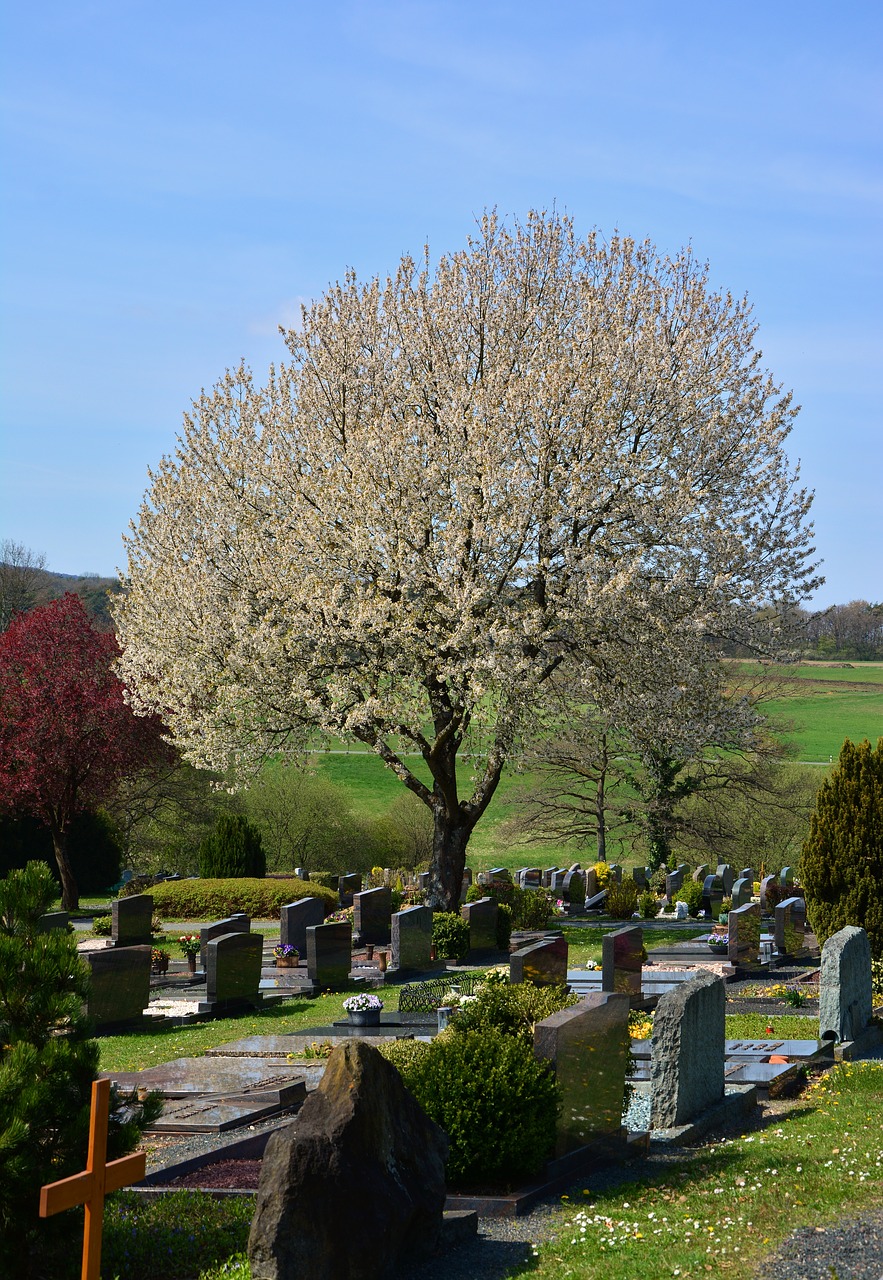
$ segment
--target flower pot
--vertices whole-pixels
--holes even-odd
[[[192,976],[196,974],[197,959],[197,955],[193,954],[188,954],[186,957],[189,974]]]
[[[351,1025],[364,1027],[380,1025],[380,1009],[372,1009],[370,1010],[348,1011],[348,1020]]]
[[[374,959],[374,944],[366,944],[365,948],[365,952],[366,960],[370,961]]]
[[[377,951],[376,956],[377,966],[380,972],[386,972],[388,960],[388,952],[384,951]]]
[[[294,956],[275,957],[275,964],[277,968],[292,968],[296,966],[298,962]]]
[[[712,952],[715,953],[726,956],[728,952],[728,945],[722,945],[709,942],[707,945]]]

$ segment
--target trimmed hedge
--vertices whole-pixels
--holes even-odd
[[[154,909],[166,918],[186,920],[214,920],[241,911],[256,919],[278,919],[283,905],[305,897],[317,897],[323,901],[326,916],[337,908],[339,899],[337,893],[315,883],[294,878],[282,880],[270,879],[233,878],[216,880],[192,879],[159,882],[148,890],[154,901]]]
[[[564,985],[535,986],[528,982],[513,984],[506,982],[487,982],[476,994],[476,998],[461,1007],[451,1025],[453,1034],[496,1031],[519,1039],[532,1051],[534,1025],[560,1010],[579,1003],[579,996],[568,992]]]

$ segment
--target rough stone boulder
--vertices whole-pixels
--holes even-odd
[[[248,1249],[252,1278],[265,1280],[373,1280],[391,1273],[399,1259],[427,1257],[436,1249],[441,1235],[448,1142],[443,1130],[430,1120],[404,1087],[396,1069],[364,1041],[355,1041],[338,1046],[329,1058],[321,1084],[306,1100],[295,1122],[272,1136],[265,1151]]]

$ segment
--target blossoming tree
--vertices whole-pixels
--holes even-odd
[[[767,644],[772,636],[758,606],[802,598],[814,587],[809,502],[783,449],[795,410],[761,367],[748,305],[714,289],[689,251],[671,259],[626,238],[579,240],[569,219],[534,213],[510,228],[488,213],[464,249],[431,265],[404,258],[393,277],[360,283],[352,273],[304,311],[301,327],[284,335],[292,358],[258,386],[244,366],[226,374],[187,414],[176,457],[162,460],[130,537],[127,590],[115,605],[126,676],[143,709],[160,709],[191,761],[225,768],[297,741],[312,730],[346,735],[365,742],[431,810],[435,831],[430,900],[441,907],[457,903],[468,838],[495,793],[506,758],[535,717],[543,685],[559,667],[589,670],[606,645],[627,652],[675,633],[701,657],[709,633]]]

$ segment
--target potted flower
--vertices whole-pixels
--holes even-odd
[[[200,952],[201,946],[201,940],[199,935],[195,934],[186,934],[179,937],[178,942],[181,949],[187,960],[189,972],[192,975],[196,973],[196,959]]]
[[[151,953],[151,971],[155,974],[165,974],[169,966],[169,955],[163,948],[153,947]]]
[[[299,960],[299,952],[292,944],[281,944],[274,945],[273,954],[274,954],[276,967],[280,967],[287,968],[296,966]]]
[[[720,954],[726,954],[728,950],[729,939],[727,933],[722,934],[713,934],[707,939],[707,943],[712,952]]]
[[[380,1013],[383,1007],[383,1001],[374,994],[366,993],[361,993],[343,1000],[343,1008],[347,1013],[349,1022],[353,1025],[360,1026],[377,1026],[380,1022]]]

